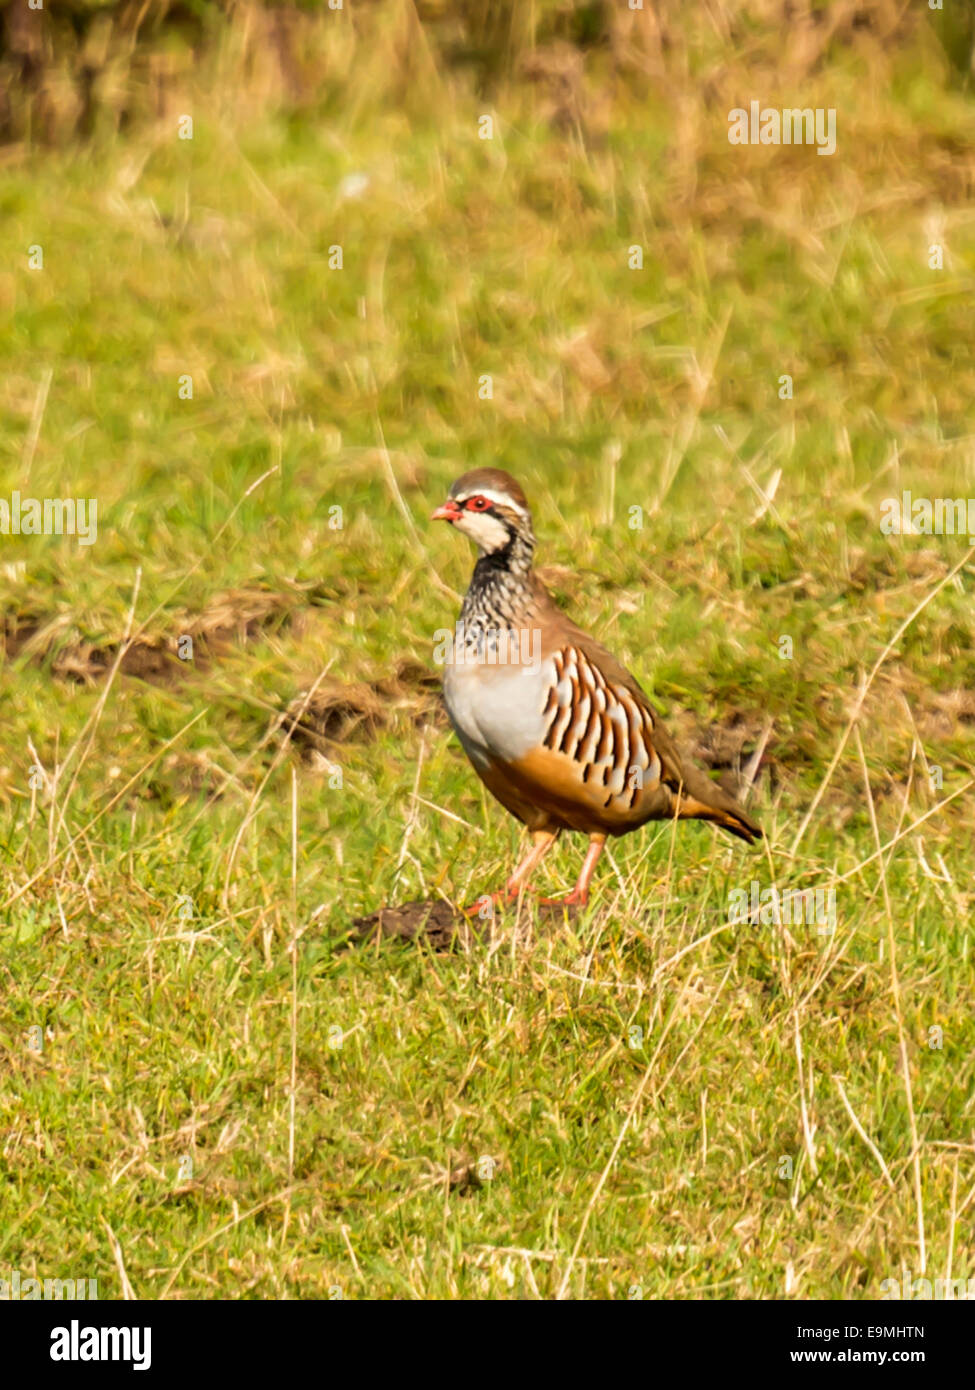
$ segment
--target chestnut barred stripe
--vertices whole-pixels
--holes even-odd
[[[567,755],[580,770],[581,782],[607,789],[603,804],[607,809],[616,798],[622,798],[627,809],[633,809],[644,787],[653,787],[660,781],[661,762],[653,746],[653,716],[624,685],[608,683],[602,672],[575,646],[567,646],[553,654],[554,679],[545,692],[543,747]]]

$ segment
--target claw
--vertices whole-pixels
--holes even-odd
[[[539,897],[538,901],[540,905],[559,907],[579,906],[584,908],[588,903],[588,890],[580,890],[576,887],[569,894],[557,898]]]
[[[492,911],[497,907],[507,906],[517,902],[521,894],[533,891],[522,885],[509,883],[503,892],[498,891],[483,895],[473,903],[461,909],[464,916],[475,917],[480,915],[489,904]]]
[[[460,909],[465,917],[472,918],[483,916],[490,916],[496,908],[507,905],[516,898],[517,894],[512,897],[506,892],[496,892],[484,895],[471,904]]]

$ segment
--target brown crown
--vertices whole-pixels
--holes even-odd
[[[503,470],[492,468],[479,468],[467,472],[454,483],[450,489],[449,495],[453,498],[469,495],[483,489],[504,493],[519,507],[528,510],[527,500],[521,487],[513,477]]]

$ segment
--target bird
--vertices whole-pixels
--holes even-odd
[[[593,873],[608,838],[626,834],[653,820],[692,819],[708,821],[751,845],[764,833],[737,801],[681,756],[643,689],[622,663],[559,609],[533,567],[536,541],[526,494],[511,474],[492,466],[466,471],[450,488],[446,501],[432,512],[430,520],[443,520],[474,542],[479,554],[444,661],[443,694],[450,723],[478,776],[501,805],[525,825],[533,842],[500,891],[487,895],[493,904],[511,903],[529,888],[534,873],[563,830],[587,834],[589,843],[575,887],[563,898],[539,898],[540,903],[586,907]],[[483,910],[483,898],[465,912]]]

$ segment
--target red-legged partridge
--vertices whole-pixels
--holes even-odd
[[[653,819],[688,818],[710,821],[751,844],[763,833],[740,805],[697,768],[683,761],[640,685],[617,660],[558,609],[532,568],[535,539],[524,491],[508,473],[485,467],[464,474],[452,487],[446,502],[433,513],[470,537],[481,551],[462,607],[444,677],[444,696],[451,723],[475,769],[494,796],[530,830],[534,844],[495,899],[511,900],[528,886],[528,879],[562,830],[583,831],[591,839],[578,881],[563,903],[586,904],[591,876],[607,837],[622,835]]]

